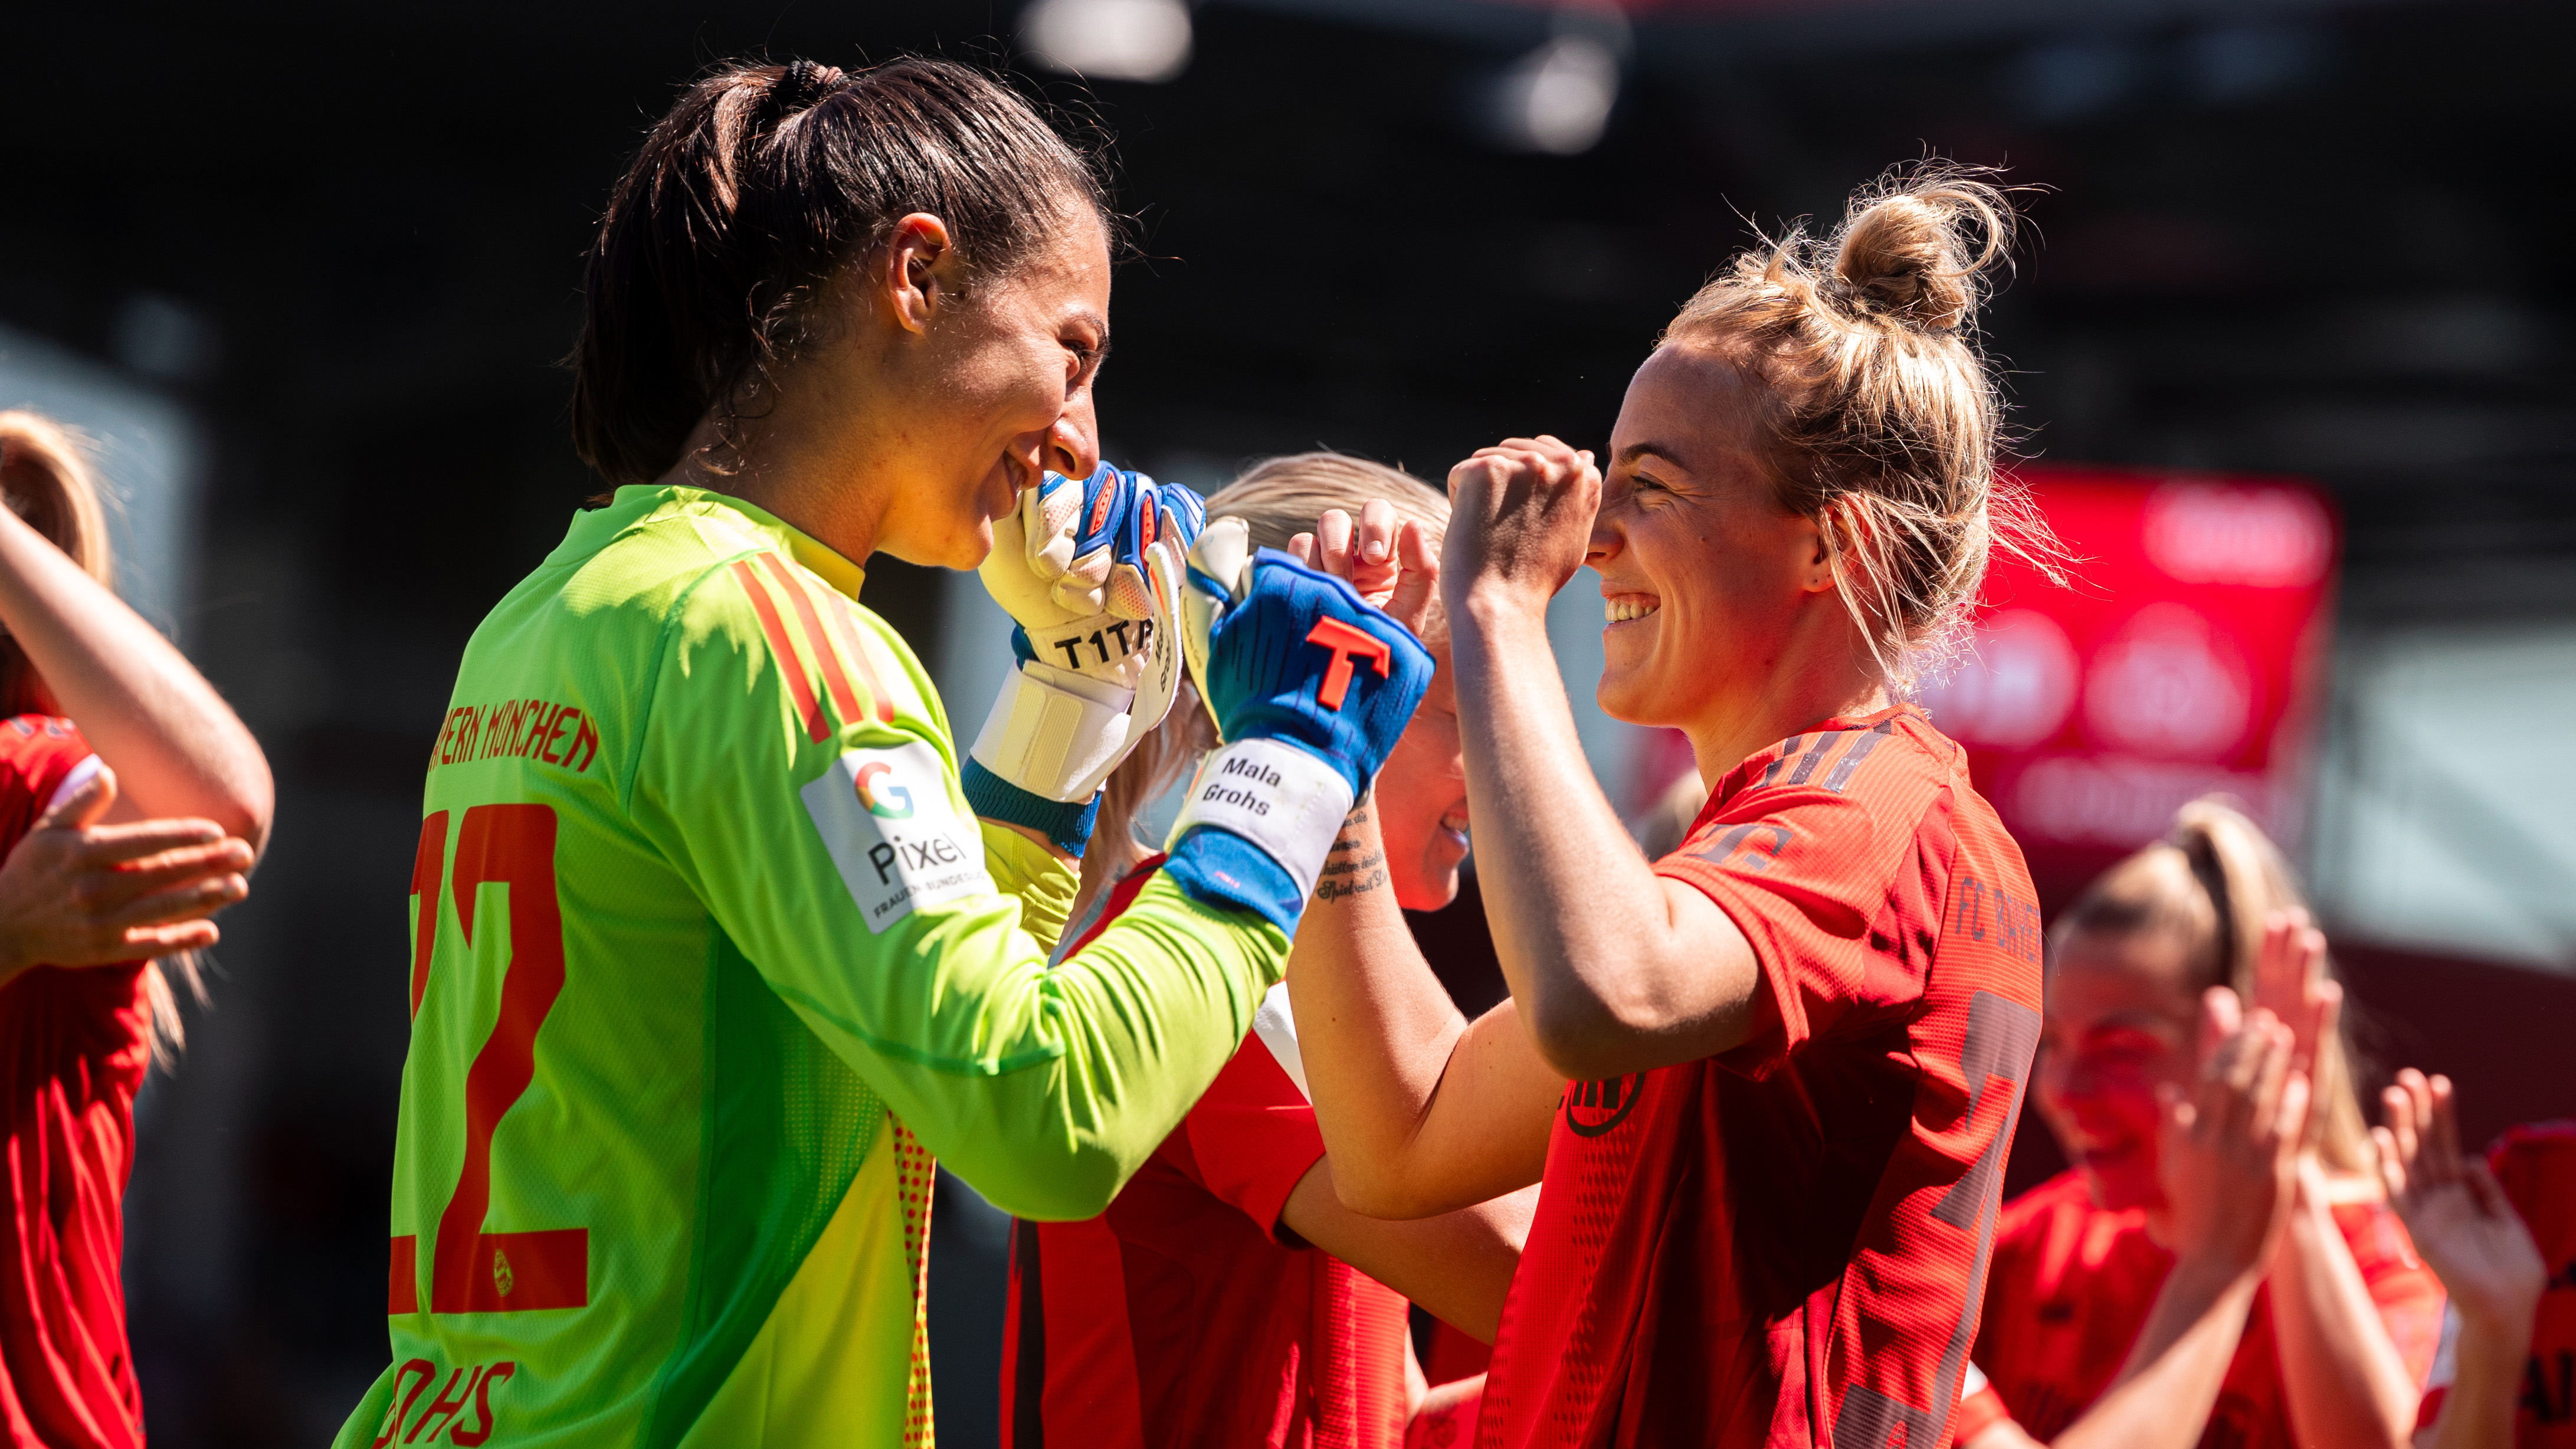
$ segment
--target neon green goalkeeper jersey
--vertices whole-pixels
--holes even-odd
[[[404,1072],[392,1199],[389,1310],[392,1362],[342,1429],[339,1445],[888,1446],[932,1440],[923,1297],[933,1153],[1009,1213],[1047,1220],[1093,1216],[1185,1113],[1237,1046],[1286,957],[1286,938],[1255,915],[1203,906],[1159,880],[1099,940],[1051,972],[1045,960],[1074,892],[1073,872],[1015,833],[978,825],[965,804],[943,707],[905,642],[857,602],[860,569],[759,510],[703,490],[625,487],[607,509],[577,516],[564,543],[496,608],[471,639],[430,765],[412,887],[411,1042]]]

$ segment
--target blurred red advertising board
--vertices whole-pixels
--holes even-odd
[[[1919,694],[1937,726],[1969,748],[1973,777],[2026,853],[2045,908],[2053,912],[2120,855],[2163,834],[2176,807],[2208,792],[2231,797],[2294,851],[2305,821],[2307,769],[2322,691],[2339,548],[2338,521],[2327,497],[2308,483],[2280,478],[2155,474],[2050,464],[2017,473],[2073,563],[2068,588],[2053,585],[2028,564],[1997,554],[1969,652]]]

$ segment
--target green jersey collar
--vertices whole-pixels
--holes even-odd
[[[865,578],[864,568],[773,515],[741,499],[708,489],[678,485],[626,485],[617,489],[610,507],[593,516],[606,536],[590,541],[586,552],[633,525],[654,516],[729,515],[758,532],[770,537],[794,560],[853,601],[858,601]],[[586,531],[577,527],[570,546]]]

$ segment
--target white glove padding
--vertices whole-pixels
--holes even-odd
[[[1020,667],[1006,684],[971,751],[985,769],[1025,791],[1062,803],[1086,802],[1128,752],[1166,717],[1183,668],[1176,626],[1187,550],[1204,520],[1204,505],[1192,491],[1104,464],[1083,482],[1050,473],[995,525],[995,546],[978,572],[989,592],[1017,622]]]
[[[1020,626],[1027,658],[1134,690],[1145,676],[1159,636],[1167,640],[1173,619],[1148,578],[1150,559],[1177,581],[1187,552],[1205,520],[1204,504],[1191,490],[1103,464],[1089,479],[1078,481],[1051,473],[1020,495],[1017,509],[995,522],[995,545],[978,571],[989,593]]]
[[[995,775],[1032,794],[1063,803],[1088,802],[1115,768],[1168,715],[1182,672],[1182,652],[1172,625],[1178,614],[1179,578],[1160,552],[1149,552],[1143,574],[1146,589],[1157,599],[1154,615],[1130,627],[1153,627],[1160,640],[1134,654],[1135,687],[1031,660],[1023,662],[1005,683],[971,750],[971,757]]]
[[[1202,702],[1210,700],[1206,669],[1212,625],[1230,604],[1244,598],[1252,577],[1253,554],[1247,521],[1233,515],[1212,520],[1201,532],[1188,554],[1189,567],[1206,581],[1182,591],[1179,607],[1188,667]],[[1215,719],[1215,707],[1209,706],[1211,718]]]

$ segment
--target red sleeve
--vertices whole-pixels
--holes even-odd
[[[12,847],[41,819],[66,780],[93,756],[90,748],[69,720],[35,715],[23,715],[0,722],[0,853]]]
[[[1245,1213],[1267,1235],[1278,1242],[1279,1218],[1289,1194],[1326,1151],[1311,1106],[1257,1035],[1249,1035],[1159,1153],[1214,1196]]]
[[[1278,1241],[1279,1218],[1289,1194],[1325,1152],[1311,1105],[1257,1034],[1250,1034],[1180,1125],[1157,1150],[1157,1156],[1217,1198],[1245,1213],[1274,1242]],[[1072,950],[1079,950],[1125,910],[1163,862],[1158,854],[1112,887],[1093,919],[1078,932]]]
[[[1747,761],[1753,782],[1710,812],[1679,849],[1656,864],[1656,871],[1707,893],[1743,933],[1764,972],[1753,1036],[1719,1060],[1745,1075],[1765,1077],[1805,1043],[1880,1020],[1921,1000],[1926,977],[1894,963],[1907,955],[1907,928],[1940,924],[1895,920],[1890,908],[1900,897],[1898,877],[1941,782],[1930,757],[1892,718],[1878,728],[1840,730],[1793,738],[1776,759]],[[1800,760],[1856,760],[1874,768],[1783,769]],[[1815,740],[1802,757],[1797,746]]]
[[[2441,1340],[2446,1294],[2435,1274],[2413,1252],[2410,1239],[2394,1212],[2381,1203],[2339,1205],[2332,1211],[2392,1342],[2416,1383],[2427,1381]]]

